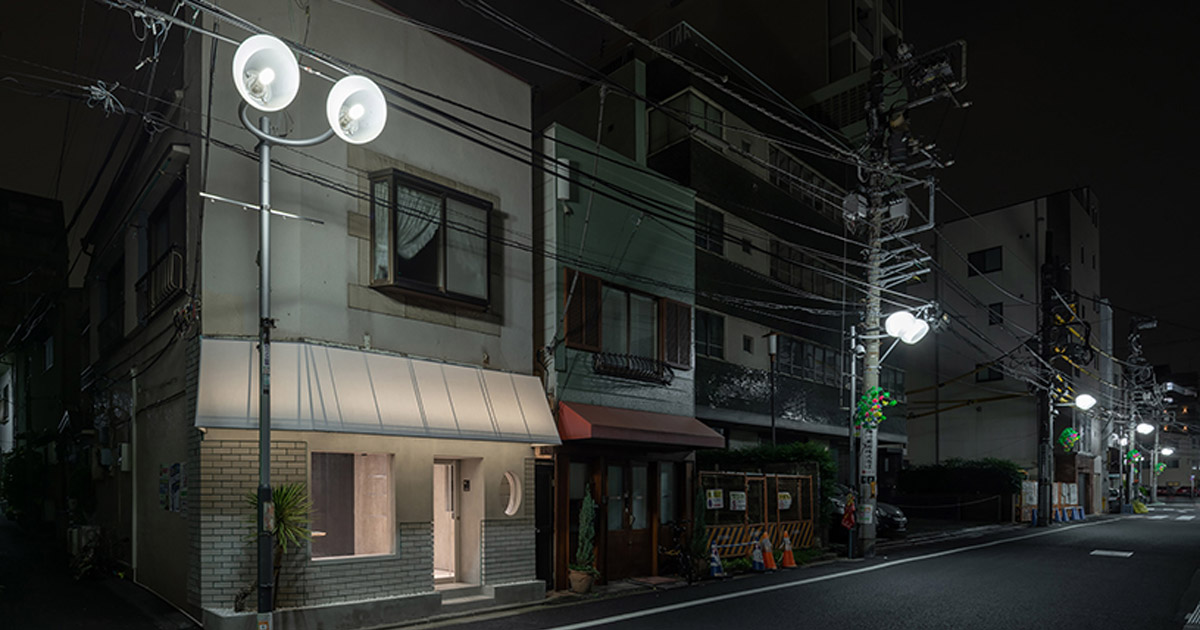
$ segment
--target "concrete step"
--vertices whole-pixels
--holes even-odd
[[[478,610],[495,606],[496,604],[495,598],[487,595],[479,594],[445,599],[445,593],[440,613],[445,614],[455,614]]]

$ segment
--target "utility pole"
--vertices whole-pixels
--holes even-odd
[[[881,295],[883,287],[898,284],[895,276],[897,265],[890,265],[886,274],[882,264],[899,252],[884,252],[885,242],[933,227],[934,181],[929,177],[930,203],[928,225],[892,233],[885,239],[884,224],[893,225],[893,208],[902,207],[901,216],[907,217],[908,200],[904,180],[919,181],[900,173],[919,168],[938,168],[947,166],[931,153],[932,147],[919,142],[908,133],[907,111],[942,97],[950,98],[959,107],[967,107],[954,96],[965,86],[966,47],[964,42],[958,41],[916,58],[906,44],[897,51],[897,62],[890,70],[910,89],[909,100],[902,106],[887,107],[884,101],[885,67],[883,58],[877,57],[871,61],[868,83],[867,133],[865,159],[870,168],[859,170],[863,193],[847,200],[849,207],[865,206],[865,217],[857,211],[848,214],[852,221],[857,214],[866,226],[867,283],[865,317],[861,327],[852,329],[851,342],[853,380],[859,338],[863,341],[863,392],[872,392],[880,385],[882,328]],[[857,473],[857,546],[857,555],[868,559],[875,556],[876,528],[878,427],[873,423],[867,421],[861,425],[856,470],[852,455],[851,470]],[[851,397],[850,449],[854,450],[854,414],[858,402]],[[912,271],[904,271],[899,280],[912,276]],[[952,54],[956,48],[961,54],[960,61]]]
[[[1053,454],[1051,438],[1055,397],[1054,381],[1050,380],[1050,388],[1043,395],[1038,397],[1037,420],[1038,445],[1037,449],[1038,467],[1037,527],[1046,527],[1052,522]],[[1044,248],[1046,259],[1041,266],[1041,301],[1040,354],[1047,361],[1052,361],[1055,355],[1049,339],[1053,318],[1053,299],[1057,275],[1055,267],[1051,260],[1053,234],[1047,230]],[[1052,380],[1055,374],[1051,372],[1050,376]]]

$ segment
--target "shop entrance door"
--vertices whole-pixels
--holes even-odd
[[[606,526],[605,577],[610,580],[649,575],[652,569],[652,557],[650,524],[648,463],[644,462],[610,462],[607,468],[604,514]]]
[[[455,582],[458,574],[458,507],[459,499],[457,491],[458,461],[435,461],[433,479],[434,579],[435,583]]]

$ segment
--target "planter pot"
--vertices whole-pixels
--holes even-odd
[[[569,570],[569,575],[570,591],[582,594],[589,592],[594,581],[595,577],[592,573],[583,571]]]

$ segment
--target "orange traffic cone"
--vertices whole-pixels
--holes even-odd
[[[788,534],[784,531],[783,538],[783,552],[780,564],[781,568],[789,569],[793,568],[797,568],[794,558],[792,547]]]
[[[773,571],[777,569],[772,546],[765,530],[761,539],[761,544],[764,564],[766,570]]]

